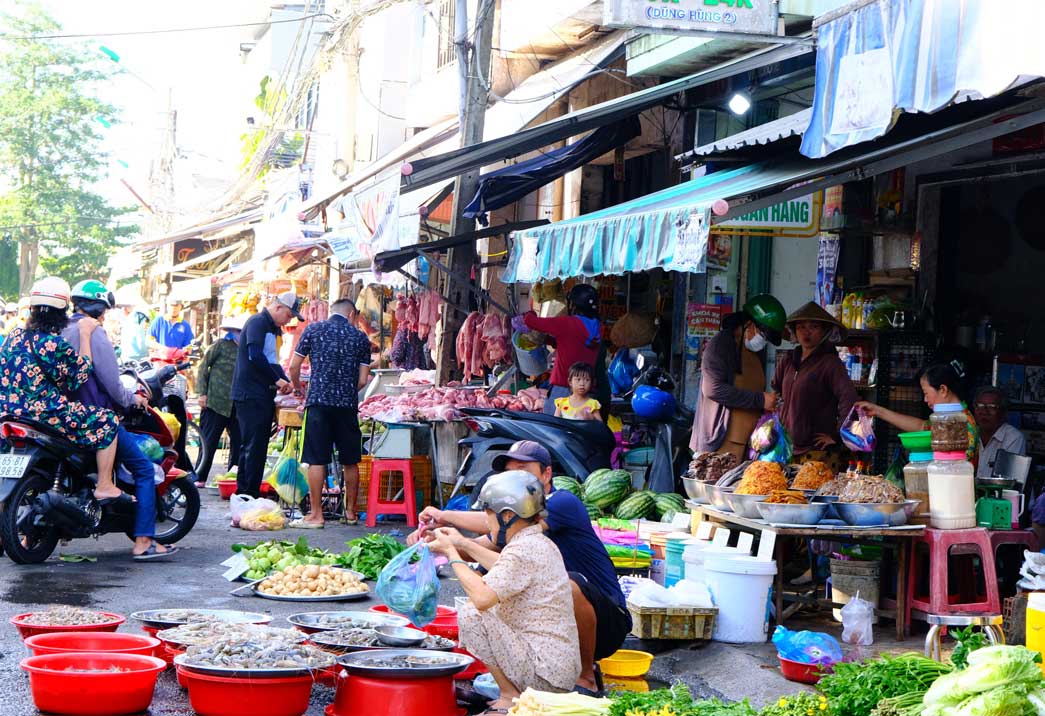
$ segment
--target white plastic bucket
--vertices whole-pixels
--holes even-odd
[[[713,554],[737,556],[746,556],[734,547],[715,546],[712,542],[706,541],[694,540],[688,543],[683,553],[684,575],[685,580],[697,583],[706,583],[705,564],[707,556]]]
[[[512,338],[512,342],[516,357],[517,365],[520,372],[528,377],[538,376],[545,372],[548,368],[548,354],[546,346],[541,346],[531,351],[527,351],[519,346],[518,340],[522,333],[515,332]]]
[[[712,638],[717,641],[732,643],[751,643],[766,642],[768,634],[769,610],[772,581],[777,571],[775,562],[758,560],[754,557],[708,554],[705,559],[704,570],[707,586],[719,611],[715,621]]]

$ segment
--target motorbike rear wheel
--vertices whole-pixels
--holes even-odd
[[[157,506],[156,533],[154,539],[163,544],[175,543],[189,534],[198,519],[201,503],[199,491],[189,478],[183,477],[171,482],[165,495],[157,495]]]
[[[37,495],[47,492],[52,487],[52,479],[40,473],[35,473],[30,476],[22,479],[11,494],[8,500],[0,509],[0,541],[11,560],[18,564],[36,564],[44,562],[54,551],[59,541],[59,535],[52,529],[41,534],[23,532],[19,527],[19,520],[30,510]]]

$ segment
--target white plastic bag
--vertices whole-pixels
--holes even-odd
[[[870,646],[873,642],[873,632],[874,606],[869,602],[860,598],[858,592],[841,610],[843,627],[842,640],[846,643],[861,646]]]
[[[253,498],[249,496],[235,494],[230,497],[230,506],[232,526],[239,527],[240,520],[247,512],[256,510],[269,511],[273,510],[280,511],[279,505],[271,500],[260,498]]]

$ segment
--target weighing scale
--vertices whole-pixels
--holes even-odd
[[[1012,488],[1016,482],[1015,478],[999,477],[979,477],[975,479],[976,490],[982,494],[977,501],[975,509],[977,526],[995,530],[1010,530],[1012,523],[1012,503],[1002,496],[1002,490]]]

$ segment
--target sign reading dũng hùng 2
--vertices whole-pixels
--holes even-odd
[[[604,25],[625,28],[639,28],[674,34],[720,32],[772,35],[777,35],[778,6],[773,0],[604,0]]]

